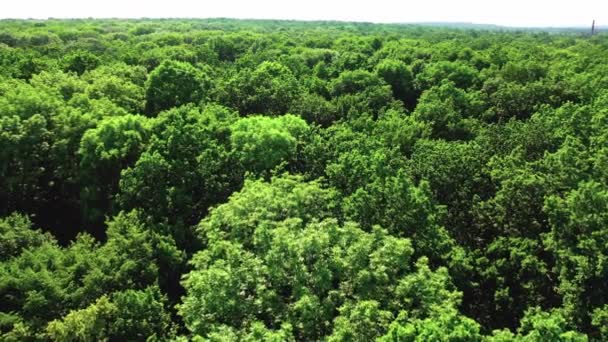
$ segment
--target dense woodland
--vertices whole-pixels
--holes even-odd
[[[573,32],[510,31],[322,22],[216,20],[0,20],[0,341],[123,341],[127,340],[268,341],[608,341],[608,35]]]

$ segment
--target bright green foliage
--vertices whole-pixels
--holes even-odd
[[[455,62],[441,61],[442,62],[431,63],[424,66],[421,72],[416,75],[416,81],[417,87],[421,92],[435,86],[439,86],[444,80],[448,80],[454,83],[458,88],[467,89],[474,85],[478,82],[478,75],[477,71],[468,65]]]
[[[149,136],[149,126],[146,118],[141,116],[126,115],[128,116],[110,117],[100,122],[97,127],[86,131],[82,138],[78,152],[80,156],[80,166],[82,190],[81,195],[82,206],[84,211],[85,222],[93,224],[103,220],[103,215],[109,211],[113,196],[117,193],[120,175],[120,171],[128,166],[133,165],[144,148]]]
[[[281,221],[287,218],[297,217],[305,224],[315,219],[321,220],[332,217],[337,213],[337,194],[335,190],[323,188],[319,182],[303,182],[303,177],[291,176],[273,178],[270,184],[260,181],[247,180],[241,191],[232,195],[228,203],[213,209],[212,214],[200,223],[199,229],[204,236],[218,236],[218,239],[224,236],[230,240],[236,240],[247,246],[253,243],[254,232],[259,222],[265,225],[270,224],[274,221]],[[256,219],[251,221],[250,217]]]
[[[475,94],[470,94],[458,88],[451,82],[442,82],[441,85],[435,86],[428,89],[423,92],[413,113],[414,118],[420,121],[429,123],[432,128],[434,137],[453,140],[462,138],[468,136],[467,127],[467,123],[463,119],[473,116],[478,113],[480,104],[479,100],[475,98]]]
[[[402,155],[410,156],[417,140],[430,136],[431,132],[430,124],[416,120],[413,116],[407,114],[396,110],[389,110],[376,121],[373,134],[383,140],[383,144],[392,148],[398,148]]]
[[[288,161],[294,157],[298,146],[302,144],[302,140],[306,137],[310,130],[305,121],[298,117],[293,115],[288,114],[283,116],[272,118],[261,116],[253,116],[241,119],[234,123],[231,127],[231,143],[240,161],[245,167],[245,169],[258,173],[265,171],[269,171],[283,161]]]
[[[226,199],[240,184],[242,175],[229,148],[229,126],[237,119],[234,113],[220,106],[210,105],[203,110],[193,106],[186,106],[161,113],[151,124],[150,129],[152,134],[148,146],[133,165],[122,171],[119,185],[120,191],[117,199],[119,207],[129,210],[135,208],[142,208],[158,223],[169,221],[173,235],[180,247],[191,246],[194,242],[191,237],[191,231],[187,226],[194,224],[204,216],[210,206]]]
[[[249,321],[263,320],[272,327],[287,318],[293,324],[295,336],[312,340],[330,332],[334,312],[347,297],[376,299],[385,302],[391,299],[390,292],[395,286],[389,281],[403,272],[412,251],[407,240],[395,240],[379,230],[373,234],[364,233],[356,225],[348,224],[342,227],[332,220],[302,225],[301,220],[292,218],[276,224],[276,228],[267,228],[261,224],[253,233],[252,252],[242,250],[243,244],[226,240],[210,241],[207,250],[196,255],[193,260],[195,271],[189,274],[184,283],[188,293],[180,309],[188,327],[196,333],[205,334],[217,324],[226,324],[239,329],[246,327]],[[383,252],[395,257],[395,263],[386,263]],[[286,298],[278,295],[286,291],[292,295]],[[393,269],[396,263],[402,269]]]
[[[599,329],[600,334],[601,338],[606,339],[608,338],[608,305],[604,305],[603,307],[598,308],[594,310],[592,315],[593,319],[592,320],[592,324]]]
[[[99,298],[95,303],[84,309],[73,311],[64,317],[61,321],[57,320],[50,322],[47,328],[47,332],[50,338],[56,341],[100,341],[108,339],[107,327],[111,318],[117,310],[117,307],[108,301],[106,296]]]
[[[29,218],[15,213],[7,217],[0,220],[0,261],[4,261],[12,257],[17,256],[25,249],[34,248],[38,247],[43,244],[52,240],[52,238],[49,234],[45,234],[40,231],[32,229],[32,224]]]
[[[81,140],[80,145],[79,154],[82,156],[81,165],[85,172],[93,172],[95,168],[104,170],[109,169],[112,171],[122,169],[121,165],[127,164],[135,158],[137,158],[138,153],[145,146],[146,138],[149,129],[146,118],[141,116],[128,115],[108,118],[100,122],[97,127],[86,131]],[[98,163],[117,164],[117,166],[113,167],[98,165]]]
[[[18,116],[22,119],[27,119],[35,115],[40,115],[47,119],[61,110],[61,99],[58,93],[39,91],[31,85],[21,81],[13,80],[9,80],[0,84],[0,110],[2,117]]]
[[[253,322],[247,330],[241,331],[236,331],[235,329],[228,326],[222,326],[218,328],[213,332],[209,334],[207,338],[204,338],[199,335],[194,336],[193,341],[232,342],[238,342],[242,341],[251,342],[256,342],[260,341],[269,342],[291,342],[295,341],[292,331],[292,327],[288,324],[284,324],[277,330],[268,329],[262,322]]]
[[[394,322],[390,326],[386,335],[382,336],[381,341],[481,341],[480,329],[479,324],[473,320],[458,313],[457,308],[461,301],[462,294],[454,289],[446,268],[440,268],[435,271],[430,270],[427,258],[420,258],[416,264],[416,272],[406,276],[400,281],[396,291],[397,295],[402,301],[401,311]]]
[[[334,324],[334,331],[327,341],[370,341],[381,335],[386,329],[392,318],[392,315],[390,311],[381,310],[378,303],[374,301],[362,301],[352,305],[347,304],[340,308],[340,316],[337,317]]]
[[[544,241],[548,249],[553,252],[556,257],[556,266],[560,282],[558,290],[563,297],[564,305],[568,319],[575,323],[589,320],[588,313],[594,311],[590,308],[599,308],[608,303],[604,295],[608,289],[605,279],[608,275],[606,260],[608,256],[608,233],[606,229],[608,222],[608,191],[605,186],[592,181],[583,183],[564,198],[553,196],[546,199],[545,210],[548,214],[551,227],[551,232],[546,235]]]
[[[163,301],[159,301],[159,288],[147,288],[142,291],[129,290],[112,294],[111,299],[106,296],[102,296],[89,306],[83,309],[72,311],[60,320],[55,320],[49,323],[46,329],[48,336],[55,341],[90,341],[113,340],[141,340],[154,336],[163,336],[168,333],[170,315],[164,311]]]
[[[275,62],[263,62],[253,70],[245,69],[226,83],[222,97],[242,114],[264,114],[277,115],[284,114],[290,109],[300,90],[296,79],[290,70],[282,64]]]
[[[201,222],[200,229],[208,248],[193,257],[194,271],[189,274],[183,283],[188,293],[180,310],[188,327],[197,334],[205,335],[214,331],[219,324],[228,325],[237,329],[246,329],[251,322],[262,321],[270,327],[279,325],[287,320],[291,323],[295,336],[299,339],[316,339],[331,332],[334,312],[342,305],[350,306],[348,298],[376,301],[385,307],[394,307],[395,280],[409,269],[409,259],[413,252],[409,240],[394,238],[378,227],[371,233],[364,233],[357,225],[350,223],[340,225],[333,219],[320,220],[330,214],[334,206],[333,191],[321,189],[317,183],[303,183],[299,178],[284,177],[274,178],[271,184],[259,181],[246,183],[244,190],[232,197],[229,202],[212,211],[209,217]],[[348,318],[340,319],[343,325],[361,315],[367,315],[366,303],[356,309],[340,309]]]
[[[0,20],[0,341],[86,340],[277,341],[608,341],[608,36],[601,31],[592,36],[580,29],[512,29],[472,25],[418,25],[213,19],[127,20],[106,19],[66,20]]]
[[[197,103],[208,96],[208,92],[211,86],[211,82],[208,76],[202,71],[187,63],[176,61],[168,60],[165,61],[150,73],[146,82],[146,113],[149,115],[154,115],[161,111],[189,103]]]
[[[51,59],[42,57],[40,53],[25,49],[18,48],[9,41],[9,44],[5,45],[0,42],[0,75],[22,79],[29,79],[34,75],[46,69],[55,65],[57,61],[52,61]]]
[[[414,81],[412,72],[408,66],[403,62],[399,60],[385,59],[376,66],[376,72],[385,82],[391,86],[395,98],[403,101],[408,107],[412,107],[416,100],[416,95],[414,91]]]
[[[57,92],[61,95],[64,100],[68,101],[76,94],[85,92],[86,82],[73,74],[61,72],[62,71],[44,71],[35,75],[34,74],[30,82],[36,89],[43,90],[48,93]]]
[[[543,311],[538,308],[532,308],[526,312],[526,316],[521,321],[521,326],[517,329],[517,336],[508,331],[494,331],[492,336],[488,340],[493,342],[506,341],[532,341],[530,342],[543,341],[584,342],[588,341],[587,336],[568,329],[566,321],[562,313],[558,311],[548,312]]]
[[[93,99],[100,99],[104,98],[110,100],[118,106],[131,113],[142,113],[144,109],[144,103],[145,95],[143,87],[137,85],[126,79],[117,76],[104,74],[100,72],[92,72],[87,75],[90,80],[91,84],[87,87],[86,92],[89,97]]]
[[[416,263],[416,272],[408,275],[401,279],[396,290],[396,294],[399,298],[401,307],[407,311],[409,317],[416,318],[428,317],[431,313],[443,307],[455,307],[460,304],[462,294],[454,289],[449,275],[446,268],[440,268],[435,271],[430,270],[427,257],[421,257]]]
[[[430,317],[425,319],[418,319],[410,320],[403,324],[398,322],[406,317],[400,317],[391,325],[387,334],[381,337],[378,341],[385,342],[420,341],[444,341],[448,342],[483,341],[479,326],[474,320],[459,314],[455,308],[447,308],[432,313]]]

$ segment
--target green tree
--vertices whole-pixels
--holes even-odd
[[[385,82],[391,86],[394,98],[401,100],[408,108],[412,108],[415,106],[417,94],[415,93],[414,84],[414,78],[411,70],[405,63],[399,60],[389,59],[384,59],[376,67],[376,72]]]
[[[146,118],[141,116],[128,115],[124,116],[106,118],[99,123],[97,127],[86,131],[82,138],[78,152],[80,157],[81,197],[84,222],[97,226],[103,223],[104,215],[111,212],[112,197],[117,194],[121,170],[133,165],[145,147],[149,134],[149,125]]]
[[[487,340],[492,341],[544,341],[549,340],[553,341],[584,342],[589,340],[586,335],[568,329],[567,322],[562,313],[558,311],[551,311],[549,312],[543,311],[536,307],[528,310],[525,316],[521,321],[521,325],[517,330],[517,335],[505,330],[501,331],[494,331],[492,336]]]
[[[193,259],[194,270],[183,281],[187,292],[179,309],[190,331],[205,336],[221,326],[227,325],[239,331],[247,328],[251,322],[262,321],[270,328],[289,322],[297,339],[318,339],[331,333],[336,311],[350,299],[375,301],[382,306],[379,310],[395,306],[395,291],[397,280],[409,270],[409,260],[414,251],[409,240],[392,237],[378,227],[372,232],[366,233],[353,223],[340,224],[331,218],[336,207],[335,192],[330,189],[323,189],[318,182],[303,182],[301,177],[285,176],[273,178],[270,184],[262,181],[248,181],[240,192],[232,196],[229,202],[218,207],[199,225],[200,238],[207,243],[207,248],[197,253]],[[351,313],[344,307],[343,312],[349,320],[355,320],[366,312],[367,304],[361,304]],[[391,317],[384,315],[385,326]]]
[[[247,69],[242,70],[236,75],[228,80],[220,93],[223,101],[238,110],[242,115],[251,114],[260,114],[279,115],[287,113],[294,103],[300,94],[301,90],[296,79],[290,70],[283,65],[277,62],[263,62],[253,70]]]
[[[288,161],[296,156],[297,149],[303,142],[310,130],[305,121],[296,116],[288,114],[283,116],[272,118],[260,116],[253,116],[241,119],[235,122],[231,127],[231,143],[240,161],[245,167],[245,169],[257,173],[270,170],[282,161]]]
[[[203,110],[193,106],[185,106],[163,112],[150,125],[151,136],[147,147],[133,165],[121,171],[119,186],[120,190],[116,199],[119,207],[128,210],[140,207],[158,223],[165,222],[171,226],[172,233],[181,248],[192,248],[197,243],[191,237],[191,225],[195,224],[205,216],[209,207],[226,199],[242,181],[242,172],[229,148],[229,127],[236,119],[236,114],[220,106],[210,105]]]
[[[167,60],[162,63],[150,73],[146,82],[146,113],[149,115],[155,115],[161,111],[189,103],[196,103],[208,97],[211,86],[211,82],[209,76],[204,72],[187,63],[171,60]]]
[[[101,62],[99,58],[93,54],[87,51],[78,51],[64,57],[63,59],[64,71],[71,71],[77,73],[75,74],[82,75],[86,71],[95,69]]]
[[[570,192],[563,198],[556,196],[551,196],[546,199],[544,210],[548,213],[551,231],[543,238],[547,248],[554,253],[556,260],[556,270],[559,276],[559,283],[558,292],[562,295],[565,317],[570,322],[583,327],[591,321],[590,315],[594,308],[599,308],[606,304],[606,300],[602,294],[606,292],[606,284],[603,280],[607,275],[603,261],[608,253],[606,241],[606,226],[608,218],[606,209],[608,205],[608,191],[604,186],[594,181],[580,183],[578,188]]]
[[[416,74],[415,79],[419,91],[423,91],[435,86],[439,86],[444,80],[448,80],[454,83],[456,87],[463,89],[467,89],[476,85],[479,80],[477,70],[463,63],[446,61],[438,61],[440,62],[431,63],[424,66],[421,72]]]
[[[392,319],[392,315],[390,311],[381,310],[378,303],[374,301],[362,301],[352,305],[347,304],[340,308],[340,315],[336,319],[333,333],[328,339],[328,341],[370,341],[380,336],[387,328]]]
[[[32,223],[28,217],[14,213],[0,220],[0,261],[5,261],[12,257],[18,256],[23,250],[38,247],[47,242],[52,241],[52,237],[50,234],[41,232],[41,231],[32,229]]]

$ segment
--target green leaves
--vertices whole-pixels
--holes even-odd
[[[32,229],[32,224],[29,218],[15,213],[5,218],[0,219],[0,261],[5,261],[10,258],[19,255],[23,250],[38,247],[43,244],[52,240],[52,237],[48,234],[42,233],[41,231]]]
[[[82,189],[81,198],[86,223],[99,225],[103,220],[103,216],[110,210],[113,196],[117,194],[121,170],[133,165],[145,147],[150,133],[149,125],[146,118],[141,116],[128,115],[108,118],[100,122],[97,127],[86,131],[82,138],[78,152],[80,159],[80,168]]]
[[[601,295],[606,289],[605,279],[608,274],[608,270],[606,266],[608,235],[606,228],[608,221],[608,192],[604,185],[591,181],[580,184],[578,189],[572,191],[564,198],[553,196],[547,198],[544,209],[548,214],[551,227],[551,232],[546,235],[544,241],[548,249],[556,255],[556,268],[559,273],[560,286],[558,290],[563,297],[567,318],[576,323],[590,320],[589,313],[591,308],[606,304]]]
[[[478,74],[476,70],[465,64],[456,62],[444,61],[441,61],[425,65],[421,72],[416,75],[415,81],[419,90],[422,91],[426,90],[434,86],[439,86],[444,80],[448,80],[454,83],[456,87],[463,89],[470,88],[478,82]]]
[[[262,181],[246,180],[241,191],[234,193],[230,198],[229,202],[213,209],[208,217],[201,221],[199,225],[199,233],[203,239],[225,239],[237,242],[246,246],[259,243],[268,248],[270,247],[268,239],[254,240],[258,236],[264,239],[264,234],[255,234],[256,228],[270,228],[278,222],[291,218],[297,218],[304,224],[313,221],[333,217],[336,212],[337,200],[337,192],[332,189],[325,189],[319,181],[305,182],[303,177],[286,175],[282,177],[273,177],[270,184]]]
[[[165,61],[151,72],[146,83],[146,112],[149,116],[153,116],[164,110],[190,103],[197,103],[208,96],[208,92],[211,87],[211,82],[209,78],[206,74],[187,63],[170,60]]]
[[[556,341],[583,342],[588,340],[587,336],[568,329],[566,320],[562,313],[558,311],[547,312],[543,311],[538,308],[532,308],[526,312],[526,316],[522,320],[517,335],[504,331],[494,331],[494,335],[489,341],[538,341],[547,340]]]
[[[456,309],[452,308],[447,308],[432,313],[430,317],[425,319],[416,319],[408,321],[404,324],[398,322],[406,317],[399,317],[396,321],[391,324],[387,334],[378,339],[378,341],[386,342],[393,341],[464,341],[482,341],[483,337],[480,333],[480,326],[473,320],[458,313]]]
[[[71,71],[77,73],[75,74],[82,75],[86,71],[95,69],[100,63],[100,59],[93,54],[87,51],[78,51],[63,57],[64,71]]]
[[[107,297],[101,297],[96,303],[84,309],[70,312],[61,322],[57,320],[50,323],[47,328],[47,332],[50,338],[57,341],[93,341],[108,340],[106,329],[110,319],[118,308],[108,301]]]
[[[41,334],[46,328],[51,337],[64,340],[85,339],[98,340],[115,334],[125,337],[137,330],[137,334],[155,333],[166,334],[168,327],[168,315],[162,312],[165,304],[158,290],[147,290],[142,294],[127,292],[123,295],[115,295],[110,302],[107,297],[113,292],[128,289],[144,289],[157,283],[160,277],[159,269],[178,265],[181,257],[170,240],[145,226],[137,212],[120,214],[108,223],[108,241],[102,245],[84,234],[67,247],[60,247],[49,237],[38,242],[32,241],[20,251],[15,251],[11,258],[0,264],[0,296],[3,300],[2,316],[14,315],[12,322],[3,321],[2,331],[12,331],[15,335],[24,328],[35,334]],[[9,235],[1,235],[3,245],[13,243],[14,239]],[[11,219],[2,223],[14,225],[23,224],[17,220]],[[63,320],[51,323],[47,329],[46,324],[63,316]],[[110,322],[115,325],[109,329]],[[154,297],[157,303],[151,302]]]
[[[416,94],[414,90],[414,80],[412,72],[408,65],[399,60],[389,59],[384,59],[376,67],[376,72],[385,82],[391,86],[395,98],[403,101],[405,105],[410,108],[415,104],[416,98]]]
[[[352,306],[347,304],[340,309],[340,315],[336,318],[334,331],[327,341],[370,341],[381,335],[385,330],[392,318],[392,314],[388,311],[381,310],[377,302],[373,301],[361,301]]]
[[[289,114],[275,118],[271,118],[260,116],[256,116],[240,119],[231,126],[231,142],[240,162],[244,165],[246,170],[259,174],[265,171],[269,171],[279,164],[283,161],[287,162],[295,156],[297,149],[310,130],[305,121],[298,117],[293,115]]]
[[[237,75],[232,78],[228,79],[220,93],[220,98],[244,115],[251,114],[260,114],[279,115],[287,113],[301,91],[296,79],[290,70],[283,65],[277,62],[263,62],[253,70],[245,69],[240,71]]]
[[[55,320],[49,323],[46,329],[49,338],[55,341],[97,341],[119,339],[142,339],[169,334],[169,328],[170,316],[165,310],[159,290],[155,287],[149,287],[142,291],[128,290],[124,292],[116,292],[109,298],[103,295],[94,303],[84,309],[74,310],[59,320]]]
[[[240,330],[257,321],[265,322],[268,327],[275,327],[288,322],[292,324],[294,335],[299,339],[317,339],[331,332],[335,311],[342,305],[352,300],[373,300],[385,307],[394,304],[395,279],[407,272],[413,251],[409,240],[392,237],[379,227],[370,233],[363,232],[355,223],[340,224],[334,219],[328,217],[335,207],[333,191],[320,188],[317,182],[306,183],[297,177],[286,176],[272,179],[272,183],[248,181],[241,192],[232,196],[229,202],[214,209],[208,218],[202,221],[199,230],[208,248],[196,254],[192,262],[195,269],[183,280],[187,293],[180,311],[191,330],[198,334],[207,335],[225,324]]]
[[[608,249],[608,67],[606,36],[585,37],[575,33],[481,29],[356,23],[231,20],[0,20],[0,341],[50,340],[339,341],[579,341],[608,339]]]
[[[151,123],[150,130],[152,134],[147,148],[140,156],[134,165],[122,171],[119,185],[120,192],[116,199],[121,209],[141,208],[158,223],[169,222],[173,227],[173,235],[180,246],[189,248],[196,243],[191,239],[189,226],[195,224],[205,215],[209,207],[227,198],[231,192],[241,184],[242,174],[229,149],[228,128],[235,119],[235,113],[220,106],[210,105],[203,110],[192,106],[186,106],[164,112]]]

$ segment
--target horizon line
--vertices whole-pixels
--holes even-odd
[[[591,19],[589,25],[571,25],[557,26],[553,25],[533,26],[525,26],[479,22],[457,21],[415,21],[393,22],[385,22],[358,20],[326,19],[300,19],[278,18],[248,18],[226,17],[147,17],[143,16],[141,17],[50,17],[42,18],[30,17],[24,18],[10,17],[0,18],[0,21],[7,21],[11,20],[18,21],[23,21],[80,20],[224,20],[247,21],[278,21],[310,23],[318,22],[337,23],[349,23],[362,24],[385,25],[444,25],[449,24],[454,25],[493,26],[500,28],[505,28],[540,29],[544,28],[549,29],[577,29],[590,27],[594,19]],[[596,20],[595,27],[606,28],[608,25],[598,24]]]

